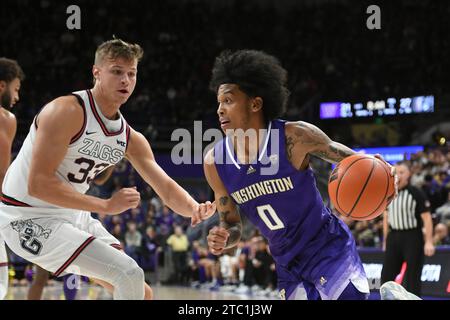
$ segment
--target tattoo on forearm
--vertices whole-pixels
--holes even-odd
[[[227,218],[230,213],[230,211],[219,211],[220,221],[222,223],[228,224],[227,222]]]
[[[312,152],[311,155],[315,156],[324,160],[331,161],[338,161],[332,157],[327,151],[315,151],[317,152]]]
[[[219,199],[220,205],[225,206],[228,202],[229,199],[228,196],[223,196],[225,197],[222,197]]]
[[[327,149],[328,150],[322,150],[311,153],[311,154],[320,158],[327,161],[335,162],[339,162],[345,158],[355,153],[352,150],[345,147],[336,146],[332,144],[331,143]]]
[[[353,154],[355,153],[352,150],[345,147],[343,147],[339,148],[331,144],[329,147],[331,151],[339,155],[342,159]]]
[[[226,210],[219,210],[220,226],[228,230],[230,235],[227,241],[226,248],[234,247],[240,239],[241,233],[242,225],[239,218],[239,214],[233,210],[233,211],[224,209]],[[219,198],[220,205],[225,206],[228,202],[230,200],[228,196]]]
[[[219,208],[218,213],[219,211],[220,222],[223,223],[227,223],[228,216],[230,213],[230,211],[229,210],[225,211],[221,211]],[[219,200],[220,206],[226,206],[229,200],[229,197],[227,196],[222,196],[224,197],[220,197]]]

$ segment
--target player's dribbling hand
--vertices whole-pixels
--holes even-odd
[[[211,203],[210,201],[206,201],[205,203],[198,204],[197,208],[196,209],[193,213],[191,219],[191,226],[195,226],[205,220],[211,217],[216,211],[216,206],[215,202]]]
[[[397,176],[395,167],[391,165],[383,159],[381,155],[379,154],[375,154],[374,157],[384,162],[390,169],[390,173],[393,178],[394,176],[394,187],[395,193],[394,197],[392,197],[391,201],[397,197],[398,193],[398,176]]]
[[[106,214],[110,215],[114,215],[119,214],[131,208],[135,208],[138,206],[140,199],[140,194],[135,187],[132,188],[123,188],[114,194],[111,198],[107,200]]]
[[[219,255],[224,251],[229,235],[229,233],[225,228],[216,226],[209,231],[209,234],[207,238],[208,246],[209,247],[211,252],[215,255]]]

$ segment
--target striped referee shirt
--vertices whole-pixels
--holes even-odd
[[[408,184],[406,187],[398,192],[398,197],[393,200],[387,209],[388,211],[388,224],[392,230],[401,230],[422,229],[422,223],[421,214],[430,211],[430,203],[423,192],[419,189]]]

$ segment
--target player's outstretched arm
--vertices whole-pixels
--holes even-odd
[[[0,195],[1,195],[3,179],[10,164],[11,158],[11,151],[12,145],[16,131],[17,125],[16,119],[14,115],[7,110],[4,114],[0,114],[0,174]]]
[[[220,226],[211,229],[207,238],[209,247],[212,253],[216,255],[222,254],[223,250],[236,246],[240,239],[242,227],[241,219],[236,206],[232,200],[218,174],[214,162],[212,150],[206,154],[204,165],[204,170],[207,181],[213,190],[215,195],[215,200],[220,217]]]
[[[83,124],[83,111],[75,97],[66,96],[58,98],[46,105],[40,113],[37,121],[38,127],[31,160],[28,184],[28,191],[31,196],[64,208],[69,208],[106,214],[116,214],[137,206],[140,199],[139,193],[131,188],[125,188],[114,194],[112,198],[107,200],[79,193],[69,184],[56,176],[57,169],[66,155],[71,138],[78,133]]]
[[[295,159],[296,154],[300,153],[304,154],[304,153],[312,155],[331,163],[337,163],[349,156],[357,153],[343,144],[331,140],[321,129],[320,129],[312,124],[301,121],[291,122],[286,124],[286,145],[287,155],[289,159],[293,158]]]
[[[294,166],[300,165],[299,162],[304,160],[308,155],[312,155],[331,163],[337,163],[349,156],[356,154],[356,152],[348,147],[332,140],[320,129],[312,124],[301,121],[289,122],[286,125],[286,152],[288,158]],[[383,161],[391,169],[391,174],[395,180],[395,196],[398,192],[398,183],[395,168],[388,163],[378,154],[374,156]]]
[[[183,216],[192,218],[192,225],[195,225],[208,218],[214,214],[216,209],[215,204],[208,202],[200,204],[191,197],[188,192],[184,189],[165,173],[163,169],[159,166],[155,160],[154,155],[148,142],[142,134],[130,128],[130,135],[126,155],[127,158],[139,174],[155,191],[161,198],[165,204],[177,213]]]

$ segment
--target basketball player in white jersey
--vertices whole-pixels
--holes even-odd
[[[16,131],[17,123],[15,116],[6,109],[11,109],[15,103],[19,100],[19,93],[21,82],[24,78],[24,74],[21,68],[16,61],[5,58],[0,58],[0,197],[2,194],[2,183],[11,159],[11,151],[12,145]],[[0,300],[4,299],[8,288],[8,262],[5,244],[0,236]]]
[[[0,208],[0,234],[15,253],[58,276],[64,273],[73,273],[97,279],[100,283],[112,289],[114,299],[141,299],[151,297],[151,291],[145,284],[143,271],[133,259],[117,249],[119,241],[106,231],[99,221],[91,218],[90,211],[112,216],[139,205],[140,196],[135,188],[123,188],[107,200],[84,194],[93,178],[106,168],[119,162],[125,156],[141,176],[171,209],[183,216],[191,218],[193,226],[215,213],[215,203],[199,204],[158,166],[149,144],[143,135],[132,129],[126,122],[119,110],[133,92],[137,77],[137,65],[144,52],[138,44],[130,44],[116,38],[102,44],[97,48],[93,69],[94,89],[75,92],[71,95],[60,97],[47,104],[35,118],[25,141],[16,159],[7,171],[3,185],[4,198]]]

